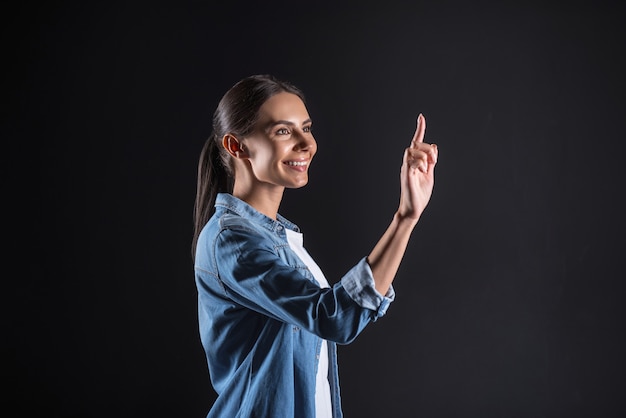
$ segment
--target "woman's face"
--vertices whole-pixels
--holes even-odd
[[[259,117],[254,131],[243,140],[256,181],[262,183],[290,188],[300,188],[308,183],[308,168],[317,149],[317,145],[311,130],[312,123],[304,103],[296,94],[282,92],[273,96],[264,103],[259,110]]]

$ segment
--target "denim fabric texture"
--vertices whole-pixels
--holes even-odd
[[[384,296],[375,290],[371,269],[364,258],[334,284],[330,277],[331,288],[321,288],[305,265],[289,247],[285,227],[300,232],[298,227],[280,215],[274,220],[262,214],[246,203],[229,194],[218,194],[216,201],[216,211],[198,237],[195,262],[195,279],[198,292],[198,314],[200,338],[205,351],[211,382],[218,396],[207,417],[232,417],[314,418],[316,374],[322,339],[327,339],[329,350],[329,378],[334,418],[342,417],[337,362],[337,344],[347,344],[353,341],[367,324],[383,316],[395,296],[393,288]]]

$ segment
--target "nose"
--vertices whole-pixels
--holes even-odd
[[[295,147],[296,150],[301,151],[315,150],[316,146],[316,141],[311,133],[307,133],[299,132],[297,135],[297,141]]]

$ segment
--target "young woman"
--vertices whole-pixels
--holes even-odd
[[[409,147],[405,149],[400,174],[400,204],[388,228],[370,253],[331,286],[302,245],[302,234],[297,226],[278,213],[285,188],[300,188],[308,183],[308,169],[318,148],[311,129],[312,123],[300,90],[288,83],[264,75],[245,78],[233,86],[222,98],[214,114],[212,135],[205,144],[200,155],[196,201],[194,209],[195,227],[194,240],[195,278],[198,291],[200,337],[205,350],[212,384],[218,396],[207,417],[342,417],[337,367],[336,344],[349,344],[371,322],[384,315],[394,296],[392,284],[411,234],[431,195],[438,152],[436,146],[424,143],[425,118],[419,115],[415,134]]]

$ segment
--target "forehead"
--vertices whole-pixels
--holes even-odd
[[[286,120],[298,123],[303,121],[309,118],[308,112],[302,100],[297,95],[286,92],[281,92],[271,97],[263,104],[259,110],[259,120]]]

